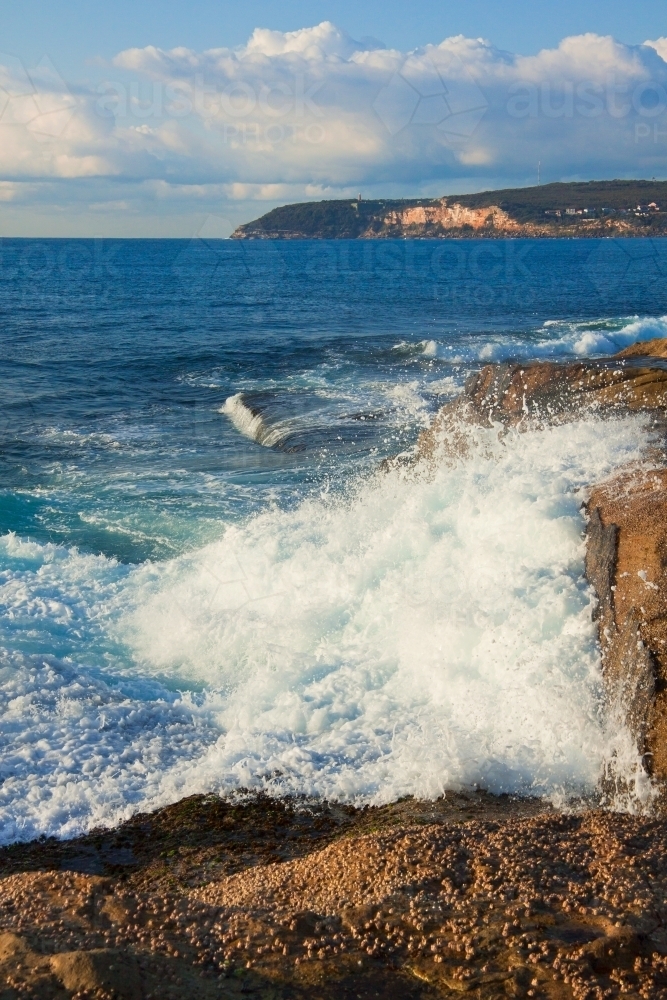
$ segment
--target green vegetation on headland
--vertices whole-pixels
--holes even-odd
[[[278,207],[256,220],[238,227],[232,237],[240,239],[334,239],[428,237],[558,236],[573,235],[591,236],[610,235],[647,236],[667,234],[667,181],[613,180],[578,183],[556,183],[527,188],[507,189],[433,199],[336,200],[302,203]]]

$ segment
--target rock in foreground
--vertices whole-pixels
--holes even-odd
[[[627,472],[593,489],[588,506],[587,575],[599,598],[598,616],[604,675],[611,703],[618,706],[634,734],[648,770],[661,784],[667,780],[667,469]]]
[[[667,998],[667,828],[656,821],[596,812],[565,816],[545,810],[543,804],[478,795],[454,795],[435,803],[404,802],[380,809],[305,807],[254,798],[236,806],[213,797],[191,799],[150,816],[139,816],[116,831],[98,832],[77,841],[18,845],[0,852],[0,969],[4,982],[3,1000],[11,998],[227,998],[245,996],[330,1000],[453,997],[465,992],[479,1000],[513,997],[601,1000],[605,997]]]

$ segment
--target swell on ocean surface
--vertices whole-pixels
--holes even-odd
[[[6,649],[0,680],[3,717],[0,822],[4,842],[46,834],[70,835],[195,793],[249,788],[358,802],[387,802],[408,794],[431,797],[461,786],[544,796],[556,802],[597,794],[605,770],[635,791],[615,804],[632,809],[650,797],[650,786],[628,732],[606,712],[590,590],[583,577],[585,488],[621,466],[643,460],[647,432],[638,417],[498,434],[480,430],[470,454],[432,469],[366,474],[340,495],[310,496],[288,511],[275,506],[225,527],[218,540],[173,559],[130,566],[68,547],[30,542],[10,533],[0,540],[1,645]]]

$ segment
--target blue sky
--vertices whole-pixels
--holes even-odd
[[[347,197],[361,189],[366,196],[436,195],[535,182],[538,159],[544,180],[667,175],[667,7],[653,0],[633,5],[597,0],[540,5],[519,0],[470,0],[464,3],[299,2],[230,4],[208,0],[102,3],[74,1],[57,3],[4,0],[0,41],[0,235],[139,235],[190,236],[203,231],[221,235],[279,203],[325,197]]]
[[[594,32],[634,45],[667,34],[667,8],[663,0],[640,0],[634,4],[617,0],[562,0],[539,4],[532,0],[466,0],[406,3],[387,0],[328,0],[230,3],[219,0],[140,0],[116,0],[112,3],[93,0],[3,0],[1,48],[31,61],[48,52],[63,74],[84,75],[86,60],[98,56],[108,59],[123,49],[153,45],[167,49],[183,45],[197,50],[243,44],[257,26],[288,32],[329,19],[357,39],[372,35],[391,47],[409,49],[456,34],[487,38],[498,47],[526,55],[557,44],[565,36]]]

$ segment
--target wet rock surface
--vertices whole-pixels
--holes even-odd
[[[590,811],[564,816],[535,801],[458,794],[430,804],[407,800],[387,807],[362,810],[251,798],[235,805],[213,797],[197,797],[107,831],[73,841],[16,845],[0,852],[0,996],[4,998],[169,998],[254,996],[280,998],[452,997],[464,993],[477,998],[520,997],[568,998],[667,997],[667,829],[662,821]],[[107,858],[120,844],[134,855],[132,865],[114,866]],[[98,857],[102,875],[78,871],[77,857]]]
[[[587,574],[597,593],[599,601],[599,629],[604,675],[611,701],[621,706],[650,772],[663,783],[667,778],[667,469],[629,472],[595,488],[587,505],[590,513],[587,550]]]
[[[460,436],[460,424],[467,423],[483,426],[499,425],[513,427],[529,422],[565,422],[589,413],[604,415],[631,412],[650,412],[663,423],[667,404],[667,339],[656,339],[633,345],[610,358],[572,363],[545,362],[489,364],[469,378],[461,394],[440,410],[429,429],[422,433],[418,445],[418,457],[434,455],[443,436]]]

